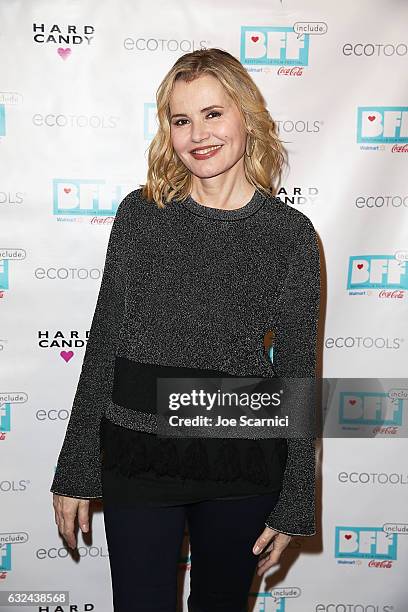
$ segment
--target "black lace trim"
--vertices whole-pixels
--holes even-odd
[[[108,470],[118,470],[123,476],[132,477],[147,471],[152,471],[159,476],[177,476],[183,479],[206,480],[229,482],[244,480],[266,486],[277,480],[276,467],[278,462],[282,475],[286,464],[287,448],[286,439],[260,439],[256,440],[242,439],[190,438],[164,439],[153,434],[132,430],[115,424],[103,417],[101,425],[101,445],[103,452],[103,469]]]

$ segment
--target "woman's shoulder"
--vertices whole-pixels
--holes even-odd
[[[152,207],[152,203],[147,201],[143,196],[142,192],[144,188],[140,187],[131,191],[125,195],[120,203],[118,208],[117,215],[121,216],[122,215],[130,216],[132,218],[138,217],[140,220],[140,216],[143,212],[147,212]]]
[[[267,209],[270,214],[272,219],[276,221],[276,217],[278,218],[281,224],[281,229],[286,229],[287,231],[299,233],[306,232],[316,233],[314,225],[310,218],[303,212],[284,201],[278,196],[270,196]]]

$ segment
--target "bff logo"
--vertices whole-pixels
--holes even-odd
[[[10,432],[11,426],[11,402],[2,402],[0,405],[0,432],[1,436],[0,439],[5,439],[5,433]]]
[[[381,106],[365,107],[357,107],[357,143],[408,143],[408,106]]]
[[[310,36],[306,33],[301,36],[293,30],[293,26],[251,26],[241,26],[240,57],[240,63],[249,65],[305,67],[309,62],[309,52]]]
[[[282,594],[280,595],[275,591],[294,591],[292,590],[301,591],[297,588],[291,589],[284,587],[281,589],[273,589],[270,591],[253,592],[249,593],[249,601],[252,605],[251,609],[255,612],[284,612],[287,610],[286,601],[286,596]],[[288,599],[291,597],[299,597],[299,594],[294,595],[288,594]]]
[[[60,356],[63,358],[66,363],[69,362],[74,355],[74,353],[71,349],[70,351],[62,351],[60,352]]]
[[[406,255],[406,251],[400,251],[394,254],[385,254],[381,255],[377,254],[353,255],[349,257],[348,271],[346,288],[349,290],[368,289],[408,289],[408,271]]]
[[[340,391],[339,398],[339,424],[345,426],[374,426],[378,425],[385,426],[401,426],[404,409],[404,399],[390,392],[350,391]]]
[[[58,215],[82,217],[87,216],[109,217],[113,216],[116,212],[120,202],[124,195],[134,188],[133,184],[123,184],[123,185],[108,183],[104,180],[80,179],[53,179],[53,209],[54,215]]]
[[[386,533],[382,527],[335,526],[335,557],[339,559],[347,558],[360,559],[397,560],[397,534],[393,533]]]

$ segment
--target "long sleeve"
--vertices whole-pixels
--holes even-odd
[[[282,291],[277,302],[274,320],[272,324],[275,334],[273,365],[278,376],[292,378],[316,378],[317,331],[320,300],[320,261],[318,244],[315,230],[311,221],[305,216],[303,227],[296,241],[296,246],[291,256],[288,271]],[[315,534],[315,438],[312,432],[310,437],[294,438],[287,438],[287,460],[281,493],[275,508],[268,517],[265,524],[271,528],[289,535],[299,535],[310,536]]]
[[[98,296],[89,334],[81,371],[64,439],[50,491],[60,495],[82,498],[95,498],[102,497],[100,443],[100,422],[110,398],[113,381],[114,358],[117,341],[124,314],[125,298],[126,251],[129,243],[129,228],[134,192],[130,192],[120,203],[112,226],[107,248],[103,273]]]

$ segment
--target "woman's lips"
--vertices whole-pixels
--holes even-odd
[[[201,154],[203,153],[197,152],[192,152],[191,154],[195,159],[200,160],[204,160],[214,156],[215,155],[220,151],[223,145],[219,145],[216,149],[213,149],[207,153]]]

